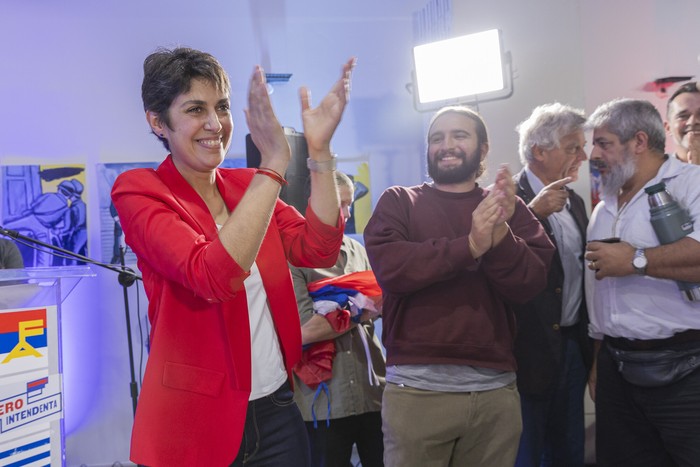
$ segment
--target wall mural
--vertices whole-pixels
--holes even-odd
[[[48,244],[87,256],[87,207],[85,201],[85,165],[20,165],[1,167],[2,199],[1,224],[4,228],[17,231],[21,234]],[[53,255],[44,249],[38,250],[17,241],[26,267],[42,267],[84,264],[73,258]]]

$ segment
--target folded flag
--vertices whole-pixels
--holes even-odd
[[[381,298],[382,293],[372,271],[362,271],[316,281],[308,284],[309,295],[314,302],[314,312],[325,317],[335,332],[341,333],[347,331],[353,323],[359,323],[364,309],[377,310],[377,300]],[[330,417],[330,399],[326,381],[331,380],[333,359],[335,355],[335,344],[333,340],[329,340],[311,344],[304,347],[301,360],[295,366],[294,371],[303,383],[315,390],[314,403],[322,391],[328,396],[328,416],[326,420],[328,425]],[[379,384],[372,368],[367,341],[361,328],[361,335],[368,359],[370,374],[375,377],[370,379],[371,384]],[[312,403],[312,415],[316,427],[316,418]]]

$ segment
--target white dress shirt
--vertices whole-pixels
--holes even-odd
[[[689,302],[683,298],[675,281],[634,274],[622,277],[608,277],[596,281],[594,272],[586,268],[585,276],[587,301],[590,320],[589,333],[594,339],[602,339],[603,335],[644,340],[667,338],[679,332],[690,329],[700,329],[700,302]],[[650,221],[650,213],[647,195],[642,188],[626,205],[618,206],[616,197],[603,197],[592,213],[587,235],[588,241],[613,237],[617,237],[637,248],[650,248],[658,246],[659,242]],[[688,236],[700,242],[700,166],[687,164],[670,157],[661,166],[656,176],[644,186],[650,186],[663,181],[672,197],[688,210],[694,224],[694,231]]]
[[[553,231],[558,252],[561,259],[564,275],[562,298],[562,306],[560,326],[573,326],[579,321],[579,311],[583,295],[582,285],[583,273],[583,264],[582,260],[583,250],[583,240],[579,229],[570,211],[570,202],[568,199],[565,208],[558,212],[552,213],[547,219]],[[536,196],[544,187],[544,183],[526,167],[525,172],[531,188]]]

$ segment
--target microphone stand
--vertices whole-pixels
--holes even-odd
[[[124,300],[125,317],[126,323],[129,356],[130,372],[130,390],[132,401],[132,409],[135,417],[138,395],[138,387],[136,381],[134,359],[132,344],[129,302],[128,295],[128,288],[138,279],[143,280],[135,274],[131,275],[124,274],[123,270],[130,269],[125,266],[125,250],[124,246],[120,246],[120,262],[123,271],[119,273],[118,280],[119,284],[122,285]]]
[[[120,267],[96,261],[90,258],[54,245],[49,244],[21,234],[18,231],[5,229],[0,225],[0,234],[18,240],[24,243],[28,242],[32,244],[41,246],[50,250],[58,252],[66,256],[113,271],[118,273],[118,281],[123,289],[124,303],[127,331],[127,336],[131,377],[130,386],[133,412],[135,416],[138,396],[138,388],[135,377],[135,369],[132,342],[129,305],[128,293],[127,289],[137,280],[143,280],[133,269],[125,266],[124,251],[124,247],[120,247]]]

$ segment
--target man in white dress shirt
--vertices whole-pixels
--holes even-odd
[[[618,99],[599,106],[589,118],[587,126],[594,131],[591,164],[597,164],[602,176],[602,197],[591,216],[588,231],[586,286],[590,320],[590,335],[597,340],[597,370],[591,373],[590,388],[596,402],[596,449],[598,466],[700,466],[700,374],[695,363],[700,359],[700,301],[688,301],[679,290],[676,281],[700,282],[700,168],[664,154],[665,134],[661,116],[652,104],[644,100]],[[693,218],[694,232],[670,244],[661,245],[650,222],[649,203],[644,188],[663,182],[668,192]],[[618,242],[609,243],[594,241],[612,237],[620,238]]]

